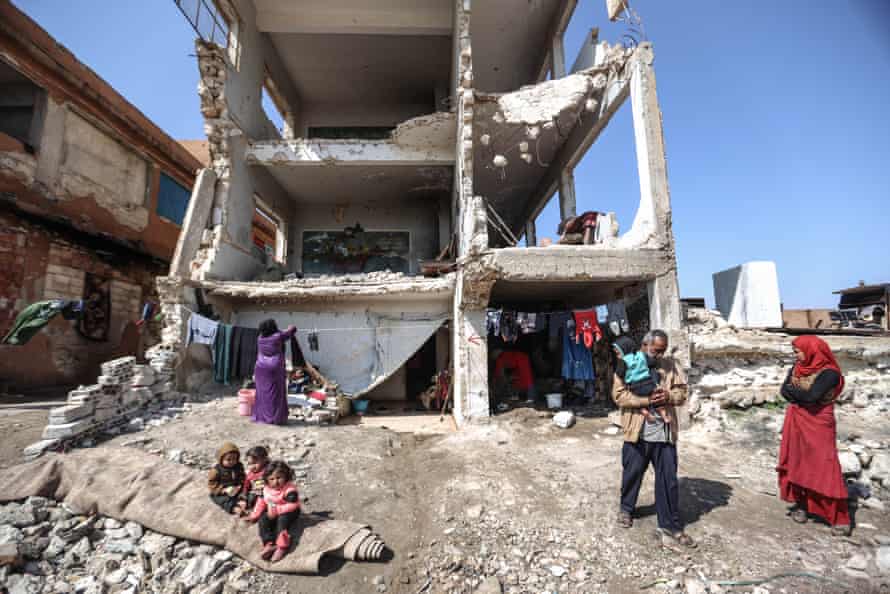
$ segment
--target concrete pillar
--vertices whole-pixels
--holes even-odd
[[[452,232],[451,227],[451,202],[450,197],[442,196],[439,201],[437,214],[438,220],[439,250],[441,252],[450,244]]]
[[[562,78],[566,76],[565,56],[564,43],[564,38],[562,33],[557,33],[552,40],[551,55],[551,79],[553,80]]]
[[[536,224],[534,220],[531,220],[526,223],[525,233],[526,239],[526,245],[529,247],[534,247],[537,245],[536,228]]]
[[[576,216],[576,202],[574,176],[572,170],[565,170],[560,174],[559,185],[559,203],[561,220]]]
[[[644,43],[637,48],[633,62],[630,90],[641,197],[640,204],[633,227],[642,234],[649,235],[654,234],[660,245],[673,250],[673,240],[671,226],[671,209],[662,123],[662,116],[658,102],[653,64],[654,56],[650,43]]]
[[[454,355],[454,416],[458,425],[488,417],[490,413],[489,408],[487,347],[486,332],[486,311],[482,309],[464,310],[456,304],[454,311],[453,325]]]
[[[217,177],[213,169],[205,168],[199,171],[194,185],[175,250],[171,261],[169,276],[189,279],[191,271],[191,263],[199,249],[203,233],[208,226],[210,214],[214,199],[216,181]]]

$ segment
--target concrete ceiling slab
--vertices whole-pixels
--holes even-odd
[[[618,290],[636,283],[622,282],[591,282],[547,280],[539,282],[525,282],[497,281],[492,288],[489,304],[494,307],[526,304],[530,307],[529,311],[537,311],[543,304],[564,303],[566,307],[589,307],[614,300]]]
[[[259,31],[266,32],[332,34],[355,34],[450,35],[453,27],[453,0],[362,0],[254,0]]]
[[[364,35],[336,34],[327,35],[271,33],[270,38],[289,73],[303,104],[366,104],[369,110],[377,109],[374,104],[387,103],[408,104],[427,103],[434,112],[435,88],[448,89],[452,56],[451,36]]]
[[[365,204],[370,203],[389,204],[409,200],[436,200],[443,195],[450,196],[453,180],[453,166],[395,166],[389,165],[340,167],[323,164],[316,166],[295,167],[283,165],[255,166],[264,167],[297,204]]]
[[[488,92],[507,92],[515,90],[522,86],[536,82],[538,73],[548,51],[550,29],[562,6],[561,0],[489,0],[473,3],[471,26],[474,82],[477,89]]]

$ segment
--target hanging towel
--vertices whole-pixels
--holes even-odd
[[[205,344],[212,347],[215,343],[220,325],[217,321],[212,320],[194,312],[190,317],[188,322],[186,346],[192,343]]]
[[[591,349],[596,341],[598,341],[602,338],[603,334],[598,322],[598,318],[595,310],[581,310],[573,312],[576,327],[575,334],[575,341],[579,341],[583,338],[584,345],[587,349]]]
[[[232,326],[227,324],[219,323],[215,341],[213,348],[214,378],[218,383],[228,384],[230,375]]]
[[[57,315],[62,312],[68,302],[61,300],[50,300],[33,303],[20,312],[10,330],[0,343],[14,345],[24,345]]]
[[[290,339],[291,360],[293,369],[305,366],[305,359],[295,333]]]
[[[259,337],[259,330],[255,328],[237,327],[233,327],[232,348],[232,373],[233,377],[241,379],[248,379],[253,378],[254,370],[257,358],[257,341]]]
[[[537,330],[536,324],[538,315],[534,313],[521,312],[517,314],[517,321],[521,331],[524,334],[535,333]]]

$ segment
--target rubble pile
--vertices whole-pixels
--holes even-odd
[[[739,329],[729,325],[715,312],[704,310],[690,310],[688,327],[692,353],[692,363],[689,373],[690,396],[689,411],[694,420],[720,419],[726,409],[742,409],[765,404],[785,404],[779,393],[786,376],[794,361],[791,345],[792,336],[755,330]],[[846,382],[846,387],[839,401],[842,406],[850,406],[868,413],[885,413],[890,411],[890,337],[824,336],[839,360]]]
[[[173,401],[181,399],[181,395],[174,388],[173,375],[177,359],[176,353],[170,346],[158,345],[147,351],[148,365],[137,364],[134,356],[124,357],[109,361],[101,365],[101,374],[94,385],[80,387],[68,393],[68,399],[65,405],[51,409],[42,440],[35,443],[25,449],[25,458],[35,458],[48,449],[56,449],[75,440],[132,423],[135,429],[143,429],[143,411],[157,412]]]
[[[207,545],[200,545],[150,531],[133,522],[122,523],[107,517],[84,515],[64,504],[40,497],[31,497],[22,503],[12,503],[0,507],[0,583],[14,594],[114,593],[197,592],[204,594],[246,591],[251,588],[251,567],[225,550]]]

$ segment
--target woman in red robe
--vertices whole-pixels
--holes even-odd
[[[791,343],[797,359],[781,389],[781,394],[790,403],[786,410],[777,469],[781,499],[795,504],[790,513],[791,518],[798,523],[805,523],[810,516],[820,517],[832,527],[832,533],[839,536],[850,534],[850,517],[848,507],[848,494],[841,470],[836,445],[836,423],[834,413],[834,403],[844,388],[844,379],[836,360],[827,343],[815,336],[799,336]]]

